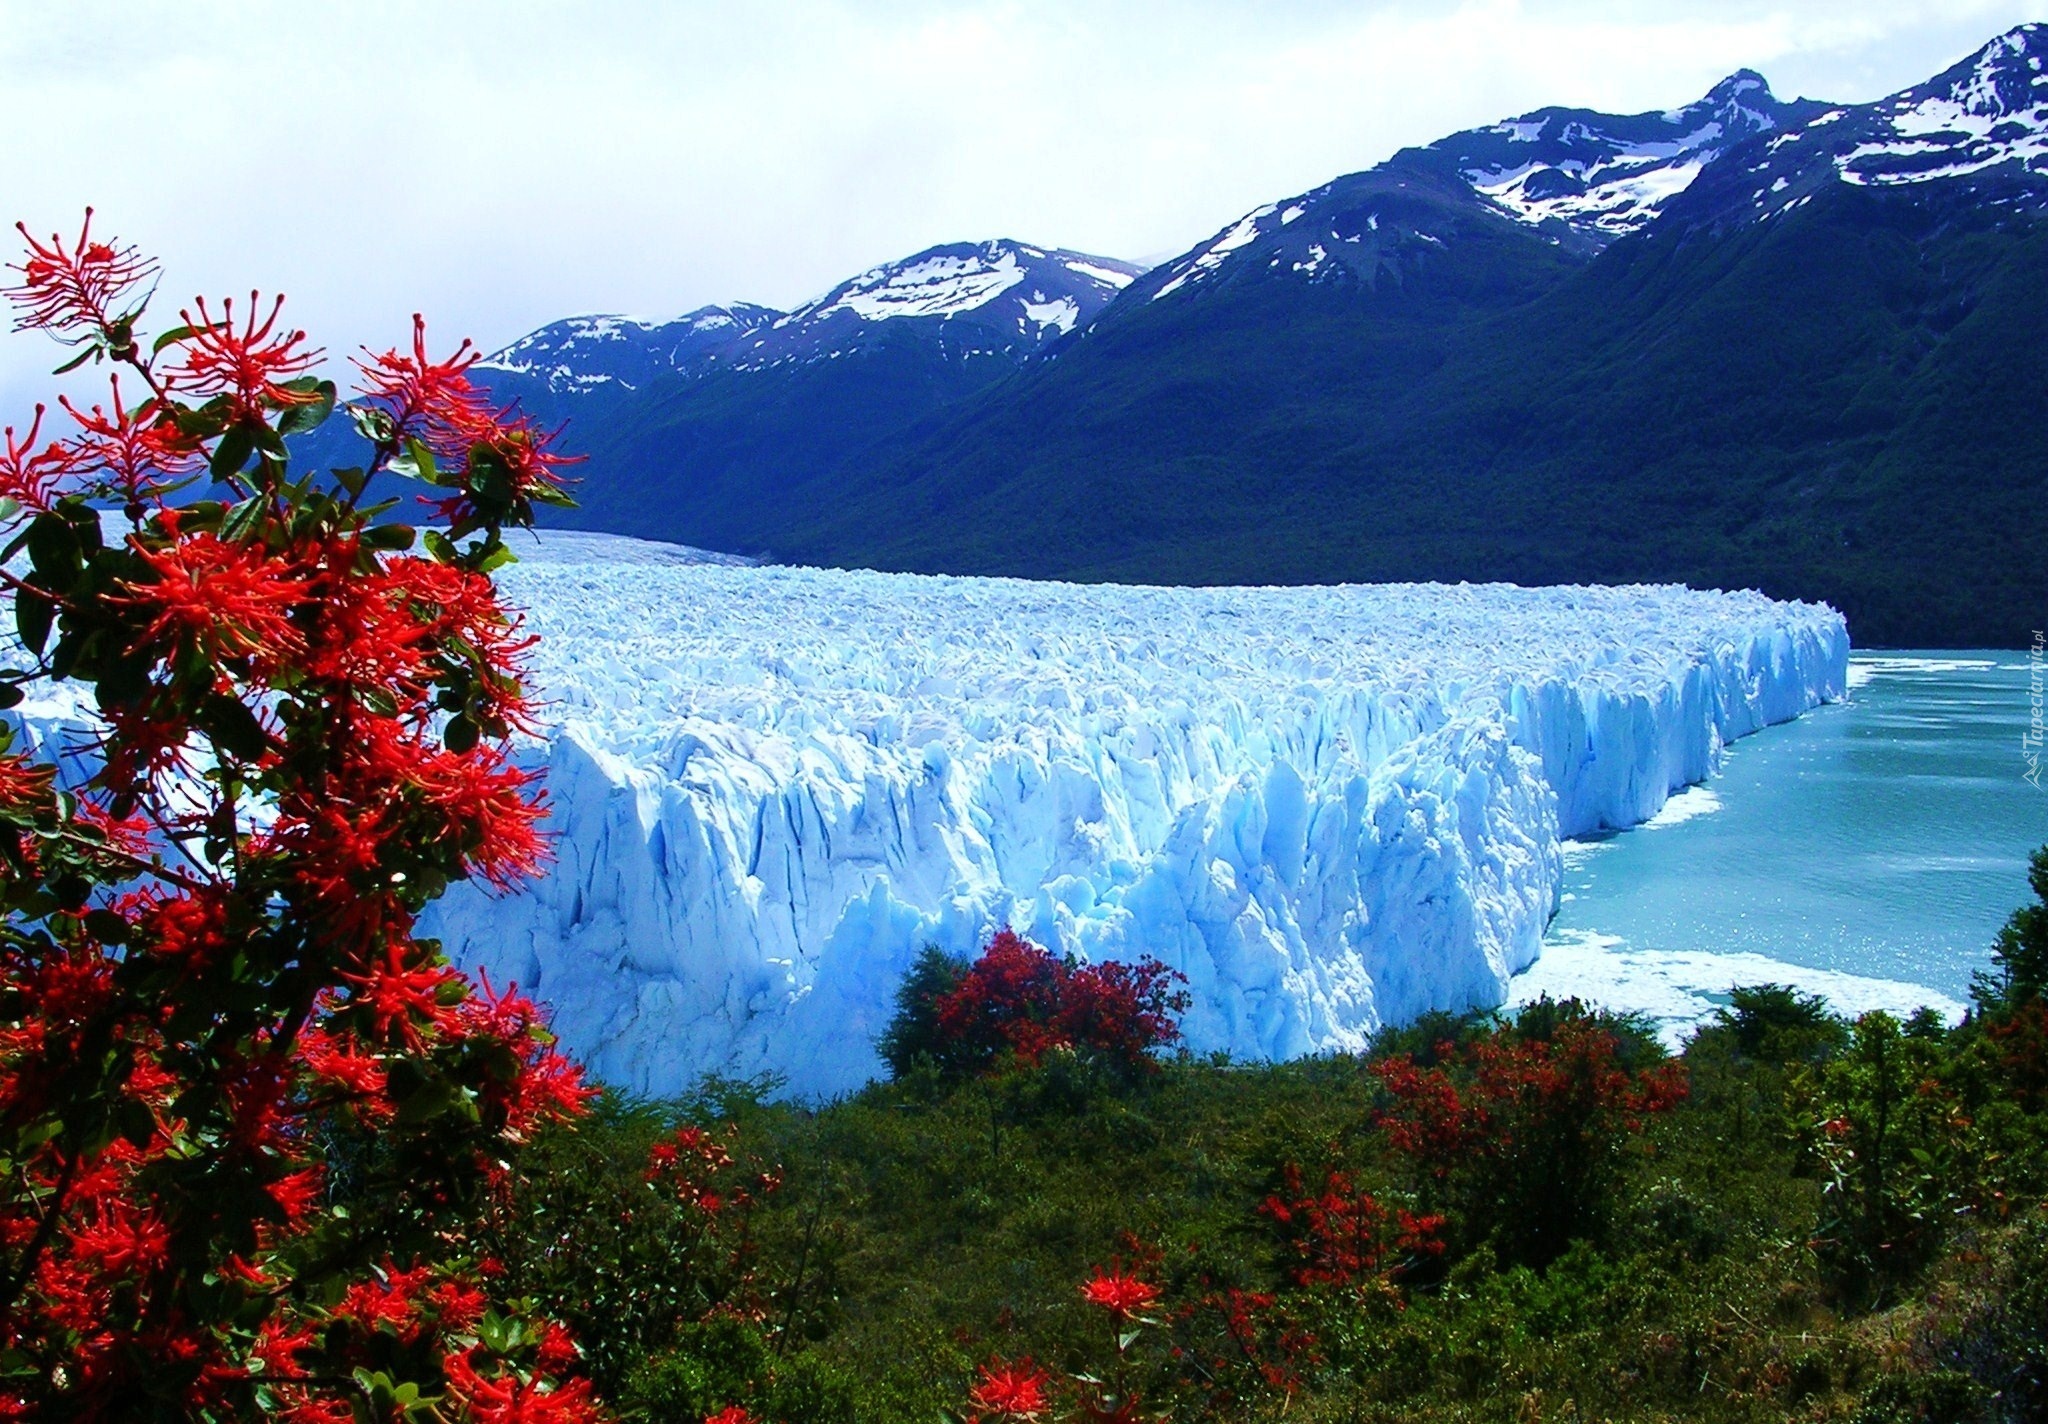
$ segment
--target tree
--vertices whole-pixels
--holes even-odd
[[[457,878],[510,887],[543,859],[537,802],[506,741],[531,723],[519,669],[528,641],[488,577],[508,557],[499,532],[563,496],[548,436],[471,386],[469,343],[435,362],[416,316],[410,351],[364,352],[354,421],[374,447],[368,464],[317,480],[291,470],[287,440],[327,419],[338,397],[280,304],[197,301],[151,343],[139,329],[158,268],[133,248],[93,236],[90,211],[75,242],[32,240],[9,296],[19,320],[77,350],[60,372],[110,366],[106,405],[63,404],[68,433],[44,440],[45,410],[0,452],[0,512],[15,531],[3,572],[21,648],[0,674],[0,707],[73,693],[79,738],[32,736],[0,753],[0,1413],[26,1418],[392,1419],[434,1408],[440,1418],[579,1421],[596,1417],[566,1333],[493,1295],[494,1264],[474,1253],[475,1224],[502,1199],[520,1142],[581,1110],[587,1092],[527,998],[467,979],[413,929],[419,912]],[[372,489],[394,476],[426,481],[448,533],[417,536]],[[209,475],[222,496],[190,499]]]
[[[2028,880],[2036,902],[2015,910],[1995,940],[1991,955],[1996,974],[1977,973],[1972,979],[1971,996],[1979,1012],[1987,1017],[2006,1014],[2040,1000],[2048,989],[2048,845],[2031,853]]]
[[[925,951],[898,992],[898,1013],[880,1040],[879,1050],[898,1076],[925,1060],[949,1076],[972,1076],[1004,1061],[1033,1067],[1054,1051],[1074,1051],[1129,1077],[1155,1066],[1152,1052],[1179,1039],[1177,1017],[1188,1005],[1187,995],[1173,986],[1184,978],[1152,957],[1131,965],[1114,961],[1095,966],[1055,955],[1006,928],[997,932],[971,966],[960,966],[935,949]]]

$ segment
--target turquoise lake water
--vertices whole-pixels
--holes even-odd
[[[1715,778],[1676,797],[1655,820],[1632,831],[1567,845],[1564,897],[1538,964],[1515,982],[1515,999],[1568,993],[1652,1015],[1674,1039],[1736,984],[1774,981],[1825,994],[1847,1011],[1931,1005],[1958,1014],[1973,971],[1987,966],[1989,943],[2010,912],[2029,897],[2025,877],[2028,852],[2048,841],[2048,793],[2025,780],[2033,672],[2026,653],[1855,654],[1849,699],[1736,742]]]

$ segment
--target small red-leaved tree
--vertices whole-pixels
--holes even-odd
[[[1667,1060],[1632,1067],[1622,1059],[1623,1039],[1612,1027],[1570,1002],[1524,1018],[1544,1026],[1540,1034],[1523,1025],[1501,1028],[1462,1044],[1440,1044],[1438,1065],[1425,1068],[1403,1053],[1374,1065],[1389,1100],[1376,1116],[1391,1146],[1416,1169],[1423,1192],[1445,1206],[1469,1242],[1489,1237],[1511,1258],[1540,1267],[1601,1223],[1628,1147],[1650,1115],[1668,1110],[1684,1099],[1687,1087],[1682,1065]]]
[[[1386,1203],[1359,1187],[1351,1173],[1329,1169],[1319,1190],[1307,1188],[1299,1165],[1289,1161],[1282,1168],[1281,1190],[1268,1196],[1258,1211],[1272,1222],[1284,1244],[1288,1280],[1297,1288],[1336,1288],[1360,1293],[1392,1296],[1392,1288],[1416,1266],[1443,1253],[1441,1216],[1420,1214]]]
[[[505,555],[498,531],[561,497],[546,436],[472,388],[468,344],[442,362],[428,358],[417,318],[411,347],[362,358],[362,400],[348,411],[371,446],[366,464],[315,482],[290,471],[286,438],[320,425],[337,403],[301,333],[280,323],[278,303],[196,302],[151,343],[137,328],[156,268],[133,249],[91,235],[33,242],[10,292],[20,328],[43,330],[114,373],[103,404],[65,407],[69,432],[44,440],[44,412],[0,453],[0,511],[14,528],[4,574],[20,645],[0,673],[0,706],[77,687],[78,745],[0,749],[0,1415],[33,1418],[584,1420],[595,1417],[567,1335],[491,1294],[494,1268],[467,1245],[506,1180],[512,1150],[541,1124],[578,1113],[586,1092],[525,998],[470,983],[413,929],[420,910],[457,878],[509,886],[541,860],[535,800],[503,742],[528,716],[518,672],[526,641],[488,576]],[[389,473],[428,481],[448,535],[427,535],[424,555],[371,489]],[[172,496],[209,473],[227,497],[175,505]]]
[[[1177,1017],[1188,1006],[1188,995],[1174,986],[1185,978],[1155,959],[1090,965],[1054,954],[1005,928],[996,934],[971,966],[962,966],[934,948],[915,966],[899,995],[898,1015],[880,1044],[880,1053],[899,1076],[923,1060],[951,1075],[975,1074],[1005,1062],[1032,1068],[1057,1049],[1086,1053],[1119,1073],[1136,1074],[1155,1066],[1153,1053],[1179,1040]]]

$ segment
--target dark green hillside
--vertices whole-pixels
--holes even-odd
[[[1310,287],[1281,274],[1106,317],[1050,364],[953,414],[936,433],[855,468],[839,503],[798,513],[781,547],[820,560],[936,570],[1199,582],[1410,578],[1556,580],[1677,579],[1836,602],[1862,644],[2016,644],[2038,623],[2047,589],[2028,529],[2048,502],[2048,437],[2036,415],[2048,375],[2039,335],[2048,316],[2048,240],[2031,220],[1937,219],[1909,200],[1837,184],[1791,215],[1717,236],[1660,226],[1572,271],[1556,256],[1545,270],[1522,245],[1467,237],[1398,288]],[[1528,295],[1506,313],[1475,296]]]
[[[928,342],[885,330],[873,345],[836,358],[761,370],[719,370],[703,376],[668,378],[602,418],[578,422],[573,443],[590,457],[576,492],[580,507],[548,521],[567,526],[673,540],[739,552],[781,551],[794,525],[817,517],[838,492],[846,465],[885,439],[901,435],[938,410],[1014,372],[1013,362],[996,355],[935,359]]]

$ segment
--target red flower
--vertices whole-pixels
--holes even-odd
[[[1151,1066],[1151,1051],[1179,1038],[1175,1017],[1187,1005],[1186,995],[1170,987],[1180,976],[1155,959],[1132,966],[1114,962],[1092,967],[1060,958],[1004,928],[993,937],[961,983],[932,1006],[939,1035],[957,1058],[986,1065],[1006,1052],[1028,1067],[1039,1062],[1047,1052],[1066,1047],[1087,1048],[1132,1072]]]
[[[53,803],[55,768],[49,765],[36,766],[15,755],[0,754],[0,811],[43,808]]]
[[[9,266],[22,274],[22,282],[5,290],[17,311],[15,330],[40,329],[71,343],[105,332],[124,317],[132,319],[136,311],[123,309],[125,302],[158,271],[154,260],[141,257],[134,248],[91,240],[92,209],[88,207],[78,238],[68,249],[60,235],[53,235],[47,245],[36,240],[22,223],[16,225],[30,249],[26,262]]]
[[[41,424],[46,408],[38,403],[27,437],[18,441],[13,425],[4,429],[4,450],[0,450],[0,498],[12,499],[32,512],[43,512],[52,507],[59,483],[74,471],[78,457],[74,448],[61,442],[53,442],[37,450]]]
[[[181,394],[227,398],[232,423],[251,424],[264,421],[270,411],[311,403],[318,398],[308,391],[288,389],[286,385],[318,363],[321,352],[302,348],[307,336],[302,330],[278,330],[277,323],[284,297],[276,297],[268,314],[259,321],[260,293],[251,291],[249,312],[239,328],[234,321],[232,298],[223,299],[221,317],[216,321],[203,298],[195,300],[196,313],[181,310],[180,317],[192,331],[180,344],[180,361],[162,373],[166,387]]]
[[[88,1222],[67,1229],[74,1252],[104,1276],[146,1275],[165,1261],[170,1245],[170,1231],[158,1214],[146,1208],[137,1208],[117,1198],[100,1201]]]
[[[82,430],[70,443],[74,469],[101,471],[99,482],[113,495],[133,504],[159,494],[165,486],[205,468],[206,455],[197,441],[183,433],[162,402],[152,399],[130,411],[121,400],[118,374],[110,377],[112,415],[96,404],[84,413],[63,396],[59,401]]]
[[[439,457],[459,460],[467,455],[467,433],[490,418],[487,393],[475,387],[466,373],[481,356],[466,338],[448,359],[436,363],[426,353],[423,316],[414,313],[412,351],[404,355],[394,348],[380,355],[366,349],[355,362],[363,377],[358,389],[391,423],[390,445],[400,448],[408,438],[419,438]]]
[[[296,1223],[302,1220],[312,1206],[322,1198],[324,1187],[324,1171],[315,1165],[293,1173],[269,1184],[265,1190],[277,1204],[287,1223]]]
[[[474,1369],[473,1352],[449,1356],[446,1371],[451,1393],[460,1401],[475,1424],[597,1424],[603,1417],[590,1398],[590,1382],[578,1379],[556,1386],[508,1372],[495,1378],[484,1378]]]
[[[757,1424],[753,1416],[741,1406],[733,1405],[705,1418],[704,1424]]]
[[[1098,1267],[1093,1278],[1080,1288],[1083,1299],[1102,1308],[1118,1321],[1127,1320],[1156,1303],[1162,1294],[1158,1288],[1116,1267],[1105,1273]]]
[[[144,644],[167,644],[177,652],[195,650],[214,662],[251,658],[270,665],[303,645],[291,615],[308,596],[307,582],[299,569],[260,544],[225,541],[208,532],[181,537],[164,549],[136,548],[156,577],[150,582],[123,584],[124,593],[110,596],[110,602],[131,607],[144,622],[137,639]]]
[[[355,987],[349,1006],[367,1009],[377,1042],[389,1042],[395,1029],[398,1038],[408,1046],[420,1046],[422,1025],[442,1023],[446,1010],[441,997],[465,983],[460,972],[445,964],[421,963],[407,966],[403,949],[395,943],[387,947],[385,961],[364,974],[343,976]]]
[[[1049,1375],[1027,1359],[1016,1362],[992,1361],[980,1366],[977,1382],[968,1395],[969,1406],[976,1412],[977,1424],[984,1413],[1000,1424],[1034,1424],[1050,1406],[1046,1392]]]

